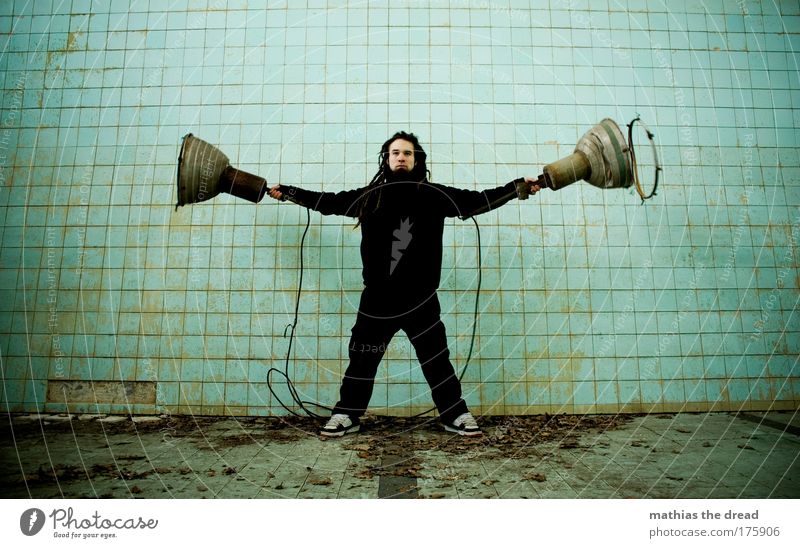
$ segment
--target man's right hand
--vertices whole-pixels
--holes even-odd
[[[286,197],[280,189],[280,185],[276,185],[272,187],[268,190],[269,196],[277,200],[281,201],[285,201]]]

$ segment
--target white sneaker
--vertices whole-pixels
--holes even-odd
[[[444,427],[446,431],[457,433],[464,436],[480,436],[482,433],[475,419],[471,413],[467,412],[457,417],[452,423],[444,423]]]
[[[358,418],[352,418],[346,414],[334,414],[320,430],[320,435],[331,437],[340,437],[348,433],[357,432],[360,428],[360,423]]]

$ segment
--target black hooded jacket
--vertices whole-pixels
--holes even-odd
[[[338,192],[317,192],[281,184],[281,190],[289,200],[326,215],[340,215],[357,218],[359,198],[366,192],[380,192],[379,202],[375,210],[365,215],[361,223],[362,239],[360,247],[363,265],[363,280],[366,288],[387,291],[387,295],[429,295],[438,289],[442,263],[442,244],[444,219],[448,217],[468,218],[500,207],[513,198],[527,199],[524,179],[518,179],[499,187],[482,191],[464,190],[423,181],[387,181],[379,185]]]

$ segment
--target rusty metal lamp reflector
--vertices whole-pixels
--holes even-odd
[[[222,192],[256,203],[262,199],[267,190],[267,182],[264,178],[233,168],[230,164],[228,157],[217,148],[189,133],[183,139],[178,159],[177,180],[177,207],[209,200]]]
[[[584,180],[597,187],[605,189],[614,188],[629,188],[633,183],[632,166],[628,143],[618,125],[611,118],[605,118],[584,134],[577,144],[574,153],[544,167],[543,180],[545,186],[553,190],[558,190],[580,180]]]

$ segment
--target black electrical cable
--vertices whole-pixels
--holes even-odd
[[[643,203],[656,195],[659,179],[659,174],[662,170],[658,157],[656,143],[655,145],[654,135],[644,123],[638,115],[627,125],[628,129],[628,143],[632,173],[636,189]],[[637,162],[634,149],[633,134],[633,127],[636,122],[643,128],[650,143],[653,154],[655,172],[653,185],[649,195],[644,191],[640,182]]]
[[[304,404],[308,404],[330,411],[333,409],[318,403],[302,400],[299,395],[288,373],[289,363],[295,330],[298,320],[300,299],[302,288],[304,272],[304,243],[310,227],[310,210],[306,208],[307,218],[306,226],[301,238],[300,247],[300,270],[294,314],[292,323],[287,325],[284,331],[284,338],[288,329],[289,331],[289,340],[285,363],[284,371],[281,371],[274,367],[270,368],[267,373],[267,386],[273,396],[284,409],[294,416],[302,416],[285,405],[272,388],[271,378],[272,372],[282,375],[286,380],[287,385],[290,394],[295,403],[307,414],[312,417],[320,419],[324,417],[307,409]]]
[[[294,416],[301,416],[300,414],[288,407],[278,396],[272,387],[271,376],[274,372],[285,378],[290,395],[294,401],[307,415],[322,420],[324,417],[307,409],[306,404],[330,411],[334,409],[318,403],[301,399],[289,375],[288,369],[295,329],[298,321],[299,307],[304,271],[304,257],[303,253],[305,239],[310,227],[310,210],[306,208],[307,218],[307,223],[300,242],[300,270],[293,322],[284,328],[284,338],[289,330],[289,340],[285,362],[284,372],[272,366],[267,370],[267,384],[269,391],[282,408]],[[479,300],[482,278],[481,270],[482,262],[480,228],[474,217],[470,218],[476,226],[478,250],[478,278],[470,346],[465,364],[459,376],[459,381],[463,379],[472,355],[474,344],[477,324]],[[412,416],[413,419],[436,410],[433,406],[432,408]]]
[[[482,279],[482,263],[481,240],[479,225],[473,216],[471,219],[475,225],[477,237],[478,267],[478,272],[477,285],[474,309],[472,330],[470,346],[465,364],[459,377],[459,381],[462,380],[471,359],[474,343],[478,317],[479,301]]]
[[[472,355],[475,338],[477,324],[479,301],[482,279],[482,261],[481,244],[480,229],[475,217],[470,217],[475,225],[477,236],[478,262],[478,275],[474,311],[471,339],[469,350],[464,366],[459,377],[459,381],[462,380],[469,364]],[[435,411],[437,407],[432,408],[412,416],[413,419]]]

